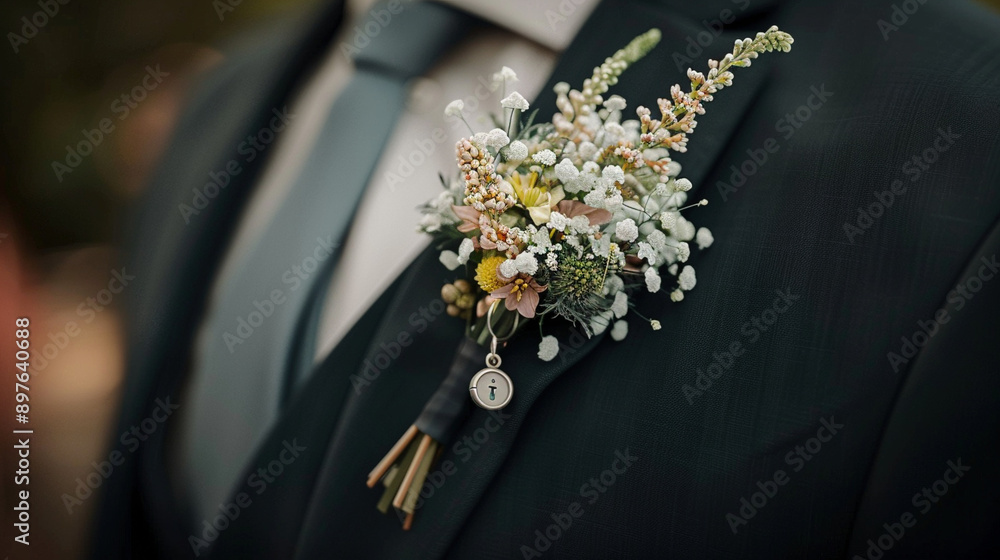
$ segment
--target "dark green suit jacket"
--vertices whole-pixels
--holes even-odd
[[[580,84],[598,62],[650,26],[663,30],[661,45],[626,74],[612,92],[651,107],[684,72],[726,52],[735,40],[777,23],[797,39],[791,54],[763,56],[710,106],[680,161],[696,188],[691,198],[711,201],[694,218],[715,233],[716,245],[695,256],[700,284],[678,305],[661,293],[639,295],[639,307],[663,324],[657,333],[635,320],[625,342],[569,336],[554,362],[538,361],[536,338],[527,335],[504,352],[504,367],[519,384],[515,399],[502,416],[474,410],[444,453],[410,531],[375,510],[377,492],[364,486],[367,473],[420,411],[445,374],[462,335],[460,323],[431,311],[446,273],[431,250],[420,257],[379,300],[291,402],[255,458],[242,491],[250,501],[200,555],[211,558],[979,558],[1000,552],[998,487],[1000,414],[1000,284],[997,255],[1000,250],[1000,20],[969,2],[604,1],[562,58],[550,80]],[[138,277],[132,298],[128,374],[119,434],[149,414],[159,397],[176,397],[215,268],[265,161],[252,162],[187,225],[177,208],[236,154],[240,140],[262,128],[302,83],[342,24],[337,3],[298,23],[254,38],[208,78],[180,123],[159,172],[136,215],[130,269]],[[161,439],[167,427],[136,450],[105,484],[93,553],[99,559],[194,557],[188,536],[205,534],[171,498]],[[359,392],[349,380],[404,331],[415,341]],[[269,482],[250,476],[277,459],[283,467]],[[533,104],[546,118],[555,106],[548,87]]]

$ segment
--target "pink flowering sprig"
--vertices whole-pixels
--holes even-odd
[[[709,71],[707,76],[690,68],[687,73],[691,86],[690,92],[683,92],[679,85],[672,86],[670,99],[659,98],[657,102],[662,117],[657,121],[651,120],[649,108],[639,106],[636,111],[641,123],[640,149],[663,147],[682,153],[686,151],[687,137],[697,125],[696,116],[706,113],[703,104],[714,100],[713,94],[731,85],[734,76],[730,69],[736,67],[749,67],[759,54],[772,51],[789,52],[794,39],[776,26],[771,26],[767,31],[757,33],[754,39],[747,38],[735,41],[732,53],[726,54],[721,61],[708,60]]]

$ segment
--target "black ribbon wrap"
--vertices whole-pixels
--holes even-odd
[[[449,442],[468,413],[471,403],[469,391],[469,382],[474,374],[485,367],[485,359],[488,351],[474,340],[465,336],[460,344],[447,376],[427,403],[414,424],[422,433],[429,435],[437,441],[443,443]]]

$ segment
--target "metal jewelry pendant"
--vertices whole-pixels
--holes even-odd
[[[494,351],[487,355],[486,360],[487,367],[479,371],[470,382],[469,389],[472,400],[480,407],[489,410],[496,410],[504,408],[510,401],[513,395],[513,384],[511,379],[506,373],[499,369],[501,359],[495,352],[496,339],[494,338]]]
[[[493,331],[492,324],[492,318],[493,312],[499,302],[499,299],[490,309],[487,316],[486,325],[492,338],[490,352],[486,357],[486,367],[477,372],[470,381],[469,388],[470,395],[474,403],[481,408],[489,410],[499,410],[508,405],[513,395],[513,383],[511,378],[499,368],[501,364],[501,359],[497,352],[500,340]],[[511,334],[516,330],[519,320],[518,316]]]

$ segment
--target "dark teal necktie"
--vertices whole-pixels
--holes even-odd
[[[234,268],[238,270],[206,312],[196,352],[178,446],[179,482],[187,489],[197,520],[210,517],[230,492],[254,450],[277,417],[287,388],[311,369],[315,335],[323,296],[360,199],[406,100],[406,81],[425,73],[437,59],[480,20],[435,3],[393,3],[398,13],[389,12],[388,5],[378,6],[368,14],[379,13],[383,18],[366,17],[356,26],[371,41],[355,40],[352,46],[355,74],[334,103],[321,133],[291,191],[251,249]],[[373,254],[370,266],[378,266],[378,256]]]

